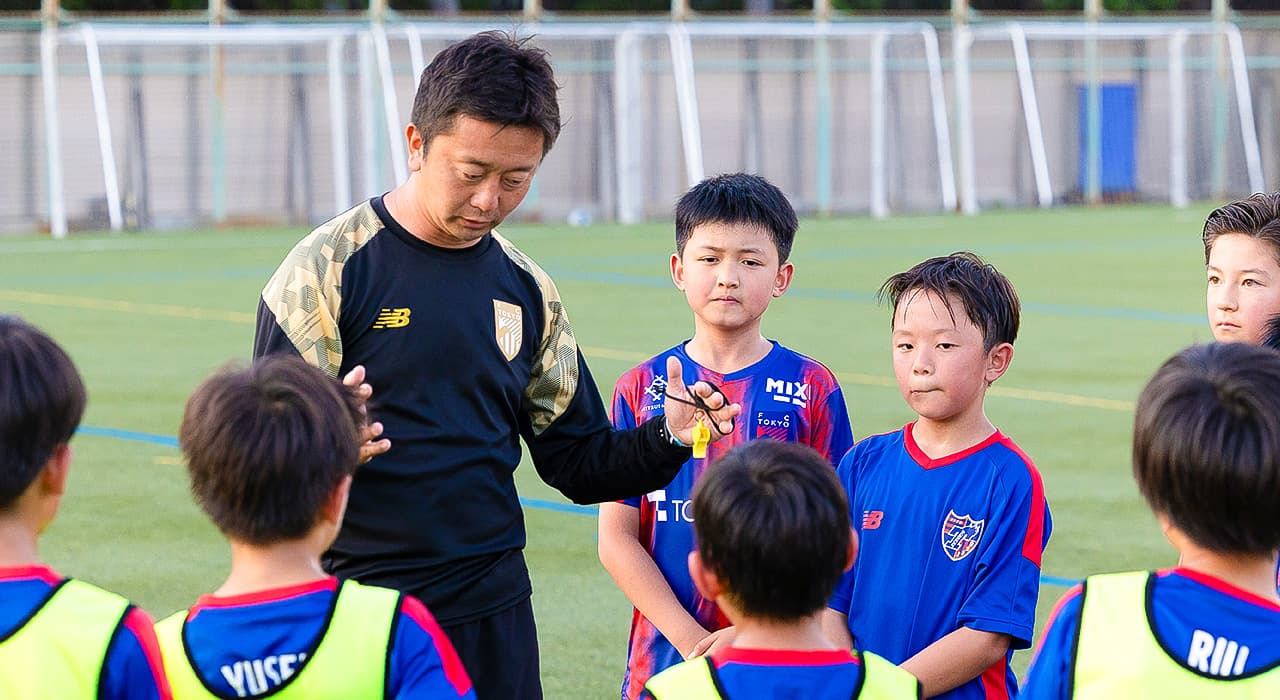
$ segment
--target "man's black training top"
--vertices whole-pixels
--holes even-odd
[[[495,232],[466,249],[444,249],[421,241],[392,220],[379,197],[359,205],[323,225],[299,242],[267,283],[258,310],[254,357],[282,351],[295,353],[337,378],[363,364],[374,393],[370,419],[382,421],[393,447],[357,470],[341,534],[325,557],[326,568],[338,576],[403,590],[421,598],[443,626],[481,619],[523,601],[531,592],[522,552],[527,537],[512,473],[521,459],[520,437],[526,441],[539,476],[577,503],[627,498],[666,486],[687,458],[690,450],[667,443],[654,420],[632,431],[613,432],[597,389],[580,352],[555,285],[540,267]]]

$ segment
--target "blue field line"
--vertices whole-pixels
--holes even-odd
[[[155,434],[82,425],[77,432],[82,435],[111,438],[166,446],[175,448],[180,445],[175,437]]]
[[[77,434],[177,447],[178,443],[176,438],[169,436],[131,431],[91,426],[81,426]],[[520,497],[522,507],[581,515],[595,516],[598,512],[597,506],[588,506],[537,499]],[[1040,578],[1042,584],[1051,586],[1068,587],[1078,584],[1079,580],[1042,574]]]
[[[586,506],[575,504],[520,497],[520,503],[525,507],[577,514],[595,516],[598,512],[597,506]]]

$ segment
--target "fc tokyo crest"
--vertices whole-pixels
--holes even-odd
[[[941,543],[945,554],[953,561],[959,561],[970,555],[980,542],[984,531],[985,520],[975,520],[967,515],[959,516],[952,509],[943,521],[941,533]]]
[[[494,299],[495,340],[507,361],[513,360],[521,349],[523,324],[522,319],[522,309],[517,305]]]

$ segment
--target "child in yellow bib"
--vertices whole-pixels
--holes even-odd
[[[1020,697],[1052,700],[1069,698],[1258,699],[1280,697],[1280,602],[1274,578],[1280,533],[1280,352],[1239,343],[1189,347],[1164,364],[1141,393],[1135,415],[1133,467],[1139,489],[1155,513],[1164,533],[1182,556],[1178,567],[1166,570],[1093,576],[1063,596],[1043,636]]]
[[[169,688],[160,670],[159,654],[149,616],[123,598],[84,582],[63,577],[39,561],[37,539],[56,514],[66,486],[71,453],[69,442],[83,414],[87,396],[81,377],[65,351],[44,333],[14,316],[0,316],[0,697],[28,700],[169,699]]]
[[[689,556],[689,572],[700,593],[717,604],[735,626],[715,639],[725,645],[695,651],[704,654],[650,677],[641,696],[653,700],[751,700],[799,696],[811,700],[894,700],[920,697],[920,685],[913,676],[875,655],[837,647],[824,634],[820,616],[839,577],[851,564],[858,548],[848,517],[847,500],[828,461],[810,447],[771,440],[758,440],[735,447],[708,467],[692,492],[692,511],[697,547]]]
[[[360,395],[296,358],[273,356],[244,369],[226,369],[206,381],[190,398],[179,434],[196,500],[230,541],[232,565],[226,581],[214,592],[156,625],[166,671],[177,700],[269,696],[276,699],[476,698],[469,677],[434,619],[419,600],[388,589],[335,579],[322,571],[320,557],[334,539],[341,525],[365,420]]]

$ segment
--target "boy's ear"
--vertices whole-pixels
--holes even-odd
[[[793,263],[788,262],[780,264],[775,280],[772,295],[775,298],[782,296],[788,288],[793,275],[794,269]]]
[[[71,449],[69,444],[61,444],[54,448],[52,455],[39,475],[39,479],[42,490],[46,495],[62,496],[65,492],[70,467],[71,455]]]
[[[843,571],[847,572],[851,570],[855,562],[859,546],[859,542],[856,530],[850,525],[850,536],[847,554],[847,560]]]
[[[348,501],[349,493],[353,477],[349,475],[344,477],[334,488],[324,502],[321,511],[321,520],[336,525],[340,525],[344,516]]]
[[[985,372],[985,380],[989,386],[1002,376],[1009,367],[1014,353],[1013,345],[1009,343],[1000,343],[991,349],[987,354],[987,366]]]
[[[418,171],[422,168],[425,158],[424,145],[421,132],[419,132],[414,124],[411,123],[406,126],[405,132],[408,155],[408,167],[409,171],[414,172]]]
[[[679,254],[673,253],[670,260],[672,281],[679,290],[684,291],[683,268],[683,264]]]
[[[718,577],[708,568],[704,565],[698,552],[693,550],[688,557],[688,566],[691,578],[697,590],[706,600],[716,601],[723,593],[723,587]]]

